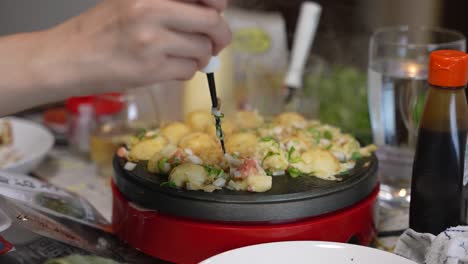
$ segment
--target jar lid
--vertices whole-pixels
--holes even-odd
[[[468,81],[468,55],[464,52],[456,50],[438,50],[431,53],[430,57],[429,68],[429,75],[428,80],[430,84],[442,87],[462,87],[466,85]]]
[[[73,114],[78,114],[80,105],[86,104],[90,105],[94,102],[93,101],[94,96],[83,96],[81,97],[72,97],[66,100],[65,105],[67,111]]]
[[[81,105],[91,105],[94,109],[94,113],[99,116],[104,115],[111,115],[117,113],[123,109],[124,104],[121,98],[123,94],[117,93],[107,93],[105,94],[96,95],[77,97],[72,97],[66,100],[65,106],[68,112],[75,114],[79,114],[79,109]]]
[[[122,99],[122,94],[118,93],[106,93],[108,94],[103,94],[94,96],[93,101],[94,110],[97,116],[107,115],[111,115],[120,112],[124,107],[124,102]]]

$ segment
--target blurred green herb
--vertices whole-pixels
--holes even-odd
[[[335,65],[331,67],[327,74],[319,76],[315,75],[306,76],[304,84],[305,95],[312,94],[320,99],[320,103],[318,117],[322,122],[338,126],[343,129],[343,131],[351,133],[363,141],[363,143],[368,144],[372,142],[367,94],[367,78],[366,73],[350,66]]]
[[[177,186],[174,182],[170,181],[166,181],[168,182],[163,182],[159,185],[162,187],[164,187],[177,188]]]
[[[290,176],[294,178],[298,177],[303,175],[303,173],[296,168],[292,167],[289,167],[287,170]]]
[[[352,160],[356,160],[356,161],[362,158],[361,154],[358,152],[353,152],[351,158]]]
[[[215,178],[222,175],[225,172],[221,169],[219,169],[209,165],[204,165],[204,167],[208,175],[208,177],[213,177]]]
[[[167,158],[163,158],[158,161],[158,166],[159,172],[163,172],[164,170],[165,165],[168,161],[168,159]]]
[[[327,130],[323,132],[323,136],[325,139],[332,140],[333,138],[333,134],[329,131]]]
[[[147,132],[146,129],[141,128],[140,130],[139,128],[136,134],[136,137],[140,140],[142,140],[145,136]]]
[[[274,140],[274,138],[270,136],[266,137],[264,137],[259,140],[262,142],[269,142]]]

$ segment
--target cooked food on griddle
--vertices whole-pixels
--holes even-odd
[[[316,120],[309,120],[297,113],[290,112],[281,114],[269,120],[255,112],[239,112],[223,121],[223,127],[226,132],[225,140],[227,153],[223,155],[214,128],[214,119],[209,112],[198,111],[188,114],[185,123],[177,122],[170,123],[155,131],[143,131],[134,137],[126,149],[121,149],[117,155],[127,158],[126,170],[133,170],[137,163],[147,161],[147,170],[151,173],[167,175],[168,180],[163,184],[173,188],[211,192],[224,188],[238,191],[265,192],[272,188],[272,177],[283,175],[290,177],[317,177],[324,180],[337,181],[350,170],[354,168],[359,159],[370,156],[376,148],[373,144],[362,148],[359,142],[351,135],[342,133],[339,128],[321,123]]]

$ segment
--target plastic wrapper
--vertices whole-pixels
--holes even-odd
[[[5,172],[0,172],[0,194],[10,199],[24,202],[30,207],[51,215],[72,220],[80,223],[86,225],[107,231],[111,230],[110,223],[86,200],[72,193],[34,178],[28,176]]]
[[[1,172],[0,179],[0,235],[7,243],[15,246],[9,252],[0,256],[0,263],[29,263],[43,263],[48,259],[67,256],[72,254],[85,255],[93,255],[111,259],[120,263],[161,263],[128,246],[110,233],[110,224],[85,200],[71,193],[30,177]]]

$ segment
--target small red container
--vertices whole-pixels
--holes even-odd
[[[157,211],[144,209],[128,201],[112,182],[113,198],[113,228],[116,235],[134,247],[149,255],[162,260],[177,263],[197,263],[207,258],[226,251],[240,247],[269,242],[307,240],[345,242],[363,245],[368,245],[376,234],[376,227],[374,221],[377,211],[376,201],[379,189],[378,185],[366,198],[351,206],[334,212],[293,222],[276,224],[272,223],[256,224],[215,222],[195,220],[168,215]]]

